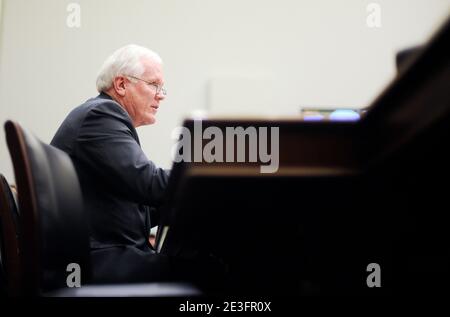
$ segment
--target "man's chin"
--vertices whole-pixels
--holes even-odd
[[[153,115],[152,117],[149,117],[146,121],[145,125],[151,125],[155,123],[156,123],[156,119]]]
[[[156,121],[156,119],[154,118],[150,118],[144,121],[140,121],[142,122],[136,126],[135,125],[136,128],[142,126],[151,125],[155,123]]]

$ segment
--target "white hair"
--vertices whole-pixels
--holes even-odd
[[[103,64],[97,76],[96,85],[98,92],[101,92],[107,90],[112,87],[114,78],[120,75],[124,75],[141,76],[144,72],[144,68],[142,64],[142,58],[149,58],[161,64],[163,63],[159,55],[151,50],[141,46],[131,44],[120,48],[114,52],[111,56],[109,56]]]

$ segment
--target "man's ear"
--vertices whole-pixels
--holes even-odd
[[[126,78],[123,76],[118,76],[114,78],[113,85],[114,89],[119,96],[125,96],[126,88]]]

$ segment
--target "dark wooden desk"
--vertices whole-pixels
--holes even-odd
[[[450,118],[450,79],[449,24],[448,20],[440,31],[428,42],[372,104],[364,117],[359,122],[305,122],[293,119],[206,119],[202,121],[202,129],[213,126],[223,130],[227,127],[279,127],[279,170],[272,174],[260,174],[259,163],[178,163],[174,165],[160,229],[169,227],[163,243],[159,245],[162,252],[174,255],[188,254],[193,250],[211,253],[229,266],[229,283],[223,294],[278,295],[319,294],[386,294],[404,292],[425,292],[445,286],[444,279],[449,276],[449,259],[447,243],[450,239],[446,214],[450,210],[447,195],[450,158],[448,154]],[[367,287],[367,265],[378,262],[382,271],[382,286],[379,290]],[[196,121],[188,119],[183,125],[192,132]]]

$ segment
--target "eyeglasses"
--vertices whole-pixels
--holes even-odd
[[[124,75],[127,77],[128,77],[145,82],[148,85],[155,87],[156,91],[155,94],[157,95],[162,94],[160,95],[166,96],[167,94],[167,92],[165,88],[161,85],[161,86],[155,83],[147,81],[143,79],[134,76],[128,75]]]

